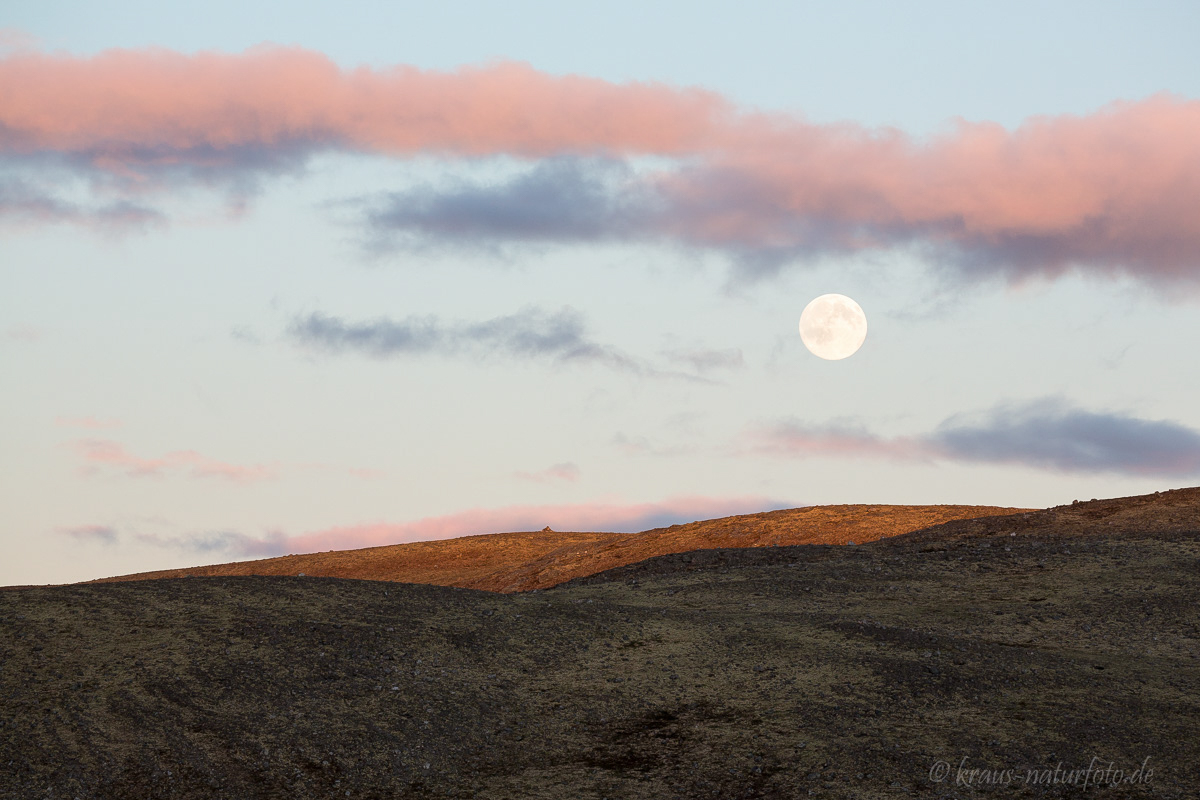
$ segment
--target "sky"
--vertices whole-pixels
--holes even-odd
[[[58,583],[154,569],[512,530],[627,530],[815,503],[945,503],[1040,507],[1200,483],[1200,314],[1200,67],[1192,40],[1200,21],[1196,3],[380,3],[82,3],[0,3],[0,585]],[[798,317],[810,300],[831,291],[855,298],[870,322],[864,347],[843,361],[819,360],[799,340]]]

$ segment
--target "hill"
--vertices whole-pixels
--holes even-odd
[[[1200,772],[1200,489],[1053,509],[1039,525],[1011,531],[1014,519],[984,521],[965,533],[954,525],[856,546],[808,545],[704,550],[663,556],[537,592],[502,594],[459,588],[329,578],[205,577],[14,589],[0,594],[0,797],[277,798],[767,798],[1006,797],[1193,798]]]
[[[507,592],[546,588],[568,580],[661,555],[705,549],[823,544],[861,543],[911,532],[949,521],[1025,511],[1021,509],[981,506],[954,506],[836,505],[809,507],[721,518],[635,533],[524,532],[491,534],[343,551],[294,555],[243,562],[151,572],[106,578],[102,582],[184,577],[249,576],[294,576],[333,577],[431,584]]]

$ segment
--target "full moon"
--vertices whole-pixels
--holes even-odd
[[[828,360],[840,360],[852,355],[863,345],[867,332],[867,320],[862,308],[852,299],[840,294],[825,294],[814,299],[804,308],[799,321],[799,331],[803,342],[810,352],[819,357]]]

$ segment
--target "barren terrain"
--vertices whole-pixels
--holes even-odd
[[[1200,489],[948,524],[868,544],[727,548],[668,554],[544,590],[506,594],[450,587],[314,577],[194,577],[0,591],[0,797],[159,798],[567,798],[1198,797],[1200,783]],[[1083,788],[1066,775],[1091,763],[1139,775],[1140,782]]]

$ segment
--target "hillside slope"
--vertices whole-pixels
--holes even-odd
[[[249,576],[316,576],[420,583],[507,592],[546,588],[576,578],[666,554],[705,549],[824,544],[863,543],[910,532],[950,521],[1026,511],[1022,509],[982,506],[942,505],[922,506],[866,505],[836,505],[799,508],[694,522],[637,533],[520,532],[492,534],[353,550],[285,556],[251,561],[143,573],[105,578],[102,582],[184,577]]]

